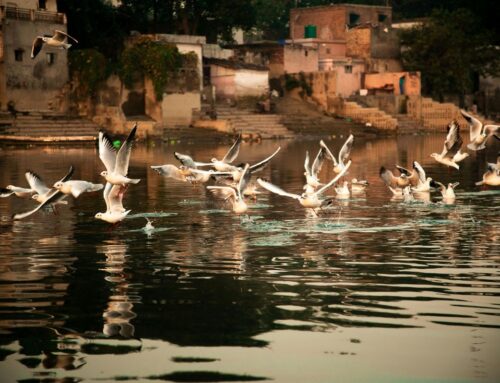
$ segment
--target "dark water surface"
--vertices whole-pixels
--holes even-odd
[[[447,169],[433,161],[429,153],[441,151],[444,136],[411,136],[373,140],[355,139],[349,178],[367,179],[372,183],[366,193],[338,203],[318,218],[309,215],[295,200],[264,193],[252,204],[248,217],[237,217],[210,196],[202,186],[192,186],[161,177],[148,168],[152,164],[176,163],[172,151],[188,152],[203,161],[224,155],[227,145],[185,143],[149,145],[140,143],[133,149],[129,175],[143,180],[129,188],[124,203],[132,214],[114,230],[93,216],[106,208],[101,193],[87,194],[61,207],[58,215],[40,212],[22,221],[12,222],[5,217],[32,208],[32,202],[11,197],[0,199],[0,341],[0,381],[36,381],[234,381],[270,380],[279,382],[500,382],[500,189],[475,187],[485,168],[485,161],[495,161],[498,145],[465,160],[459,171]],[[101,182],[99,173],[103,168],[94,148],[5,148],[0,151],[0,186],[11,184],[26,186],[24,172],[31,168],[51,184],[65,174],[70,163],[76,167],[74,178]],[[445,183],[459,180],[456,204],[446,205],[433,193],[430,202],[406,203],[391,200],[391,194],[378,178],[379,166],[411,165],[412,160],[420,161],[430,176]],[[261,175],[290,192],[300,193],[303,183],[303,162],[306,149],[316,154],[319,142],[267,141],[260,144],[243,144],[238,161],[257,162],[282,145],[281,153]],[[336,153],[345,138],[326,141]],[[333,177],[329,163],[322,169],[322,181]],[[145,232],[146,216],[153,221],[154,231]]]

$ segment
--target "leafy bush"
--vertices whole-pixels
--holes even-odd
[[[78,93],[88,95],[95,95],[99,85],[106,79],[109,74],[109,67],[106,59],[104,55],[95,49],[83,49],[79,50],[69,50],[68,53],[69,68],[71,77],[78,79]]]

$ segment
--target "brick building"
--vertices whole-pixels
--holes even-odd
[[[348,29],[358,25],[367,24],[379,25],[383,27],[390,27],[392,22],[392,7],[349,4],[336,4],[332,5],[303,8],[295,8],[290,11],[290,37],[292,40],[305,38],[316,38],[329,41],[338,40],[346,41],[346,33]]]

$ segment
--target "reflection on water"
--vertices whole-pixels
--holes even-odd
[[[113,228],[92,218],[105,207],[100,193],[84,195],[58,210],[60,215],[40,212],[22,221],[13,222],[7,217],[32,206],[30,200],[0,198],[0,375],[14,381],[25,379],[73,382],[84,380],[248,381],[270,379],[281,382],[368,381],[499,381],[500,330],[499,213],[500,189],[480,189],[473,184],[480,179],[487,161],[494,162],[498,148],[472,155],[462,163],[460,171],[444,169],[428,155],[442,148],[443,136],[408,136],[375,140],[356,139],[348,178],[366,179],[371,184],[366,191],[345,200],[336,199],[316,217],[292,199],[264,193],[251,203],[248,216],[234,216],[227,207],[211,197],[201,185],[193,186],[160,177],[149,169],[149,164],[175,163],[173,151],[185,152],[202,161],[225,154],[228,145],[182,143],[174,146],[138,144],[133,151],[129,174],[143,180],[129,189],[123,205],[133,211],[120,227]],[[30,168],[50,183],[70,164],[75,165],[75,178],[99,182],[100,161],[94,148],[32,148],[28,150],[7,148],[0,152],[0,187],[8,184],[25,185],[24,172]],[[277,145],[283,147],[275,160],[260,175],[293,194],[302,192],[304,151],[317,152],[318,142],[270,141],[259,144],[243,143],[239,160],[255,162],[272,153]],[[394,200],[378,177],[379,167],[408,166],[417,159],[429,175],[445,184],[459,181],[455,203],[445,204],[437,193],[418,195],[414,201]],[[326,143],[336,153],[346,138],[339,137]],[[319,174],[323,181],[334,176],[329,164]]]

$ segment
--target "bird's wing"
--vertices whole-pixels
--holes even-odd
[[[243,192],[248,184],[250,180],[252,174],[249,170],[249,165],[247,162],[244,167],[239,180],[237,188],[238,195],[241,201],[242,198],[243,200]]]
[[[112,185],[107,196],[108,200],[108,210],[111,212],[121,212],[125,211],[122,203],[124,194],[127,189],[127,186],[119,185]]]
[[[339,163],[345,163],[349,156],[353,145],[353,140],[354,138],[352,134],[351,134],[346,141],[342,147],[339,153]]]
[[[132,129],[124,143],[121,146],[116,156],[116,161],[114,171],[118,174],[122,174],[120,175],[126,176],[128,172],[130,157],[134,139],[137,128],[137,122]]]
[[[239,153],[240,146],[242,138],[240,133],[231,147],[221,161],[229,164],[231,163],[235,160]]]
[[[493,125],[489,124],[484,126],[484,131],[487,136],[488,139],[489,137],[489,136],[493,135],[498,139],[500,139],[500,125]]]
[[[454,124],[448,127],[448,133],[445,142],[445,147],[446,151],[445,155],[452,158],[458,151],[461,148],[463,141],[460,135],[458,125]]]
[[[177,160],[183,165],[190,168],[196,168],[197,166],[194,160],[193,160],[191,156],[177,152],[174,152],[174,155]]]
[[[4,188],[0,188],[0,198],[3,198],[11,196],[13,193],[14,195],[14,191]]]
[[[59,41],[63,42],[67,37],[77,43],[79,42],[76,39],[64,32],[59,30],[55,30],[53,35],[52,38],[58,41]]]
[[[339,165],[335,157],[326,145],[322,139],[320,142],[320,146],[324,148],[328,156],[332,161],[334,165],[335,166]]]
[[[316,157],[311,167],[311,174],[316,177],[321,170],[326,154],[325,148],[320,146],[320,148]]]
[[[464,118],[469,123],[470,131],[470,140],[473,141],[476,137],[480,135],[482,131],[483,125],[480,121],[465,111],[461,109],[460,112]]]
[[[265,159],[255,164],[250,166],[250,173],[254,173],[259,171],[265,168],[272,158],[280,151],[281,147],[278,147],[276,151],[268,157]]]
[[[38,54],[41,50],[43,46],[43,42],[44,44],[42,37],[38,36],[33,40],[32,46],[31,57],[33,60]]]
[[[279,195],[288,197],[299,200],[301,197],[300,195],[289,193],[285,191],[277,186],[271,183],[260,178],[257,179],[258,184],[267,190],[271,192]]]
[[[112,173],[114,171],[116,160],[116,152],[114,148],[111,140],[104,131],[99,131],[99,157],[105,166],[108,173]]]
[[[106,210],[107,212],[110,211],[109,196],[110,191],[113,186],[111,183],[107,182],[104,188],[103,195],[104,200],[106,204]]]
[[[232,187],[228,186],[207,186],[207,188],[214,196],[218,197],[223,198],[226,200],[230,198],[236,199],[237,194],[236,190]]]
[[[379,174],[380,177],[384,182],[387,186],[396,186],[397,184],[396,178],[390,169],[386,169],[383,165],[380,169]]]
[[[425,182],[426,180],[426,175],[425,171],[420,164],[416,161],[413,162],[413,167],[418,175],[418,177],[421,182]]]
[[[340,173],[336,175],[333,179],[318,190],[313,194],[320,196],[318,195],[320,195],[330,187],[336,183],[346,172],[350,166],[351,164],[351,160],[349,160],[349,161],[345,166],[340,172]]]
[[[74,169],[72,165],[70,165],[69,169],[65,176],[58,181],[59,182],[63,182],[63,183],[69,180],[72,176],[74,172]]]
[[[402,167],[403,166],[396,165],[396,167],[400,173],[401,174],[403,174],[409,177],[411,176],[412,172],[406,168]]]
[[[305,161],[304,163],[304,167],[306,175],[311,176],[311,172],[309,164],[310,161],[309,157],[309,153],[310,152],[306,151]]]
[[[35,208],[31,210],[26,212],[13,215],[13,219],[15,220],[19,220],[27,217],[31,215],[43,207],[49,205],[47,204],[53,203],[60,199],[63,195],[63,193],[56,189],[54,189],[48,197],[42,203],[38,204]]]
[[[36,191],[37,194],[42,195],[48,192],[50,190],[49,189],[39,176],[35,173],[31,171],[25,172],[25,176],[29,185],[31,189]]]
[[[155,166],[151,166],[151,168],[163,176],[172,178],[181,181],[186,181],[185,175],[174,165],[170,164],[165,164],[167,165]]]

